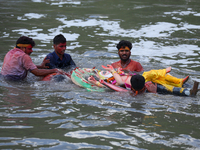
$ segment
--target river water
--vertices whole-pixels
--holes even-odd
[[[29,73],[26,81],[15,83],[0,80],[0,149],[65,149],[69,150],[82,149],[109,149],[159,150],[181,149],[200,150],[200,93],[195,97],[185,97],[147,93],[133,97],[127,93],[113,92],[89,92],[72,83],[68,78],[61,82],[42,82],[40,78]],[[131,41],[133,45],[131,58],[140,62],[146,71],[152,69],[161,69],[172,65],[171,74],[181,78],[190,75],[188,83],[193,85],[193,80],[200,80],[200,37],[200,0],[194,0],[91,0],[0,0],[0,66],[2,67],[4,57],[7,52],[14,47],[17,39],[22,35],[29,36],[37,42],[31,57],[35,64],[40,64],[45,56],[53,51],[52,40],[55,35],[62,33],[67,38],[67,52],[71,55],[78,67],[102,69],[101,65],[109,64],[118,60],[116,45],[122,39]]]

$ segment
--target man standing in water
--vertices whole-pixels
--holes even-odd
[[[128,41],[122,40],[116,45],[118,46],[116,46],[118,50],[118,54],[120,58],[120,60],[111,64],[115,69],[118,68],[122,68],[122,70],[130,71],[134,71],[139,72],[143,71],[143,69],[142,65],[138,62],[130,59],[132,46],[132,43]]]
[[[47,63],[46,66],[47,66],[51,69],[54,68],[69,69],[73,70],[72,69],[76,68],[76,64],[74,62],[72,58],[69,54],[65,53],[66,47],[66,38],[61,34],[54,36],[53,42],[54,52],[48,54],[45,59],[49,59],[50,61],[50,63]]]
[[[31,38],[24,36],[23,36],[19,38],[16,43],[16,48],[15,48],[11,50],[5,55],[3,64],[2,68],[1,73],[5,79],[15,81],[22,80],[26,78],[28,71],[29,71],[35,75],[38,76],[45,76],[52,73],[63,73],[63,72],[57,69],[43,69],[41,68],[45,68],[45,62],[47,61],[43,61],[43,62],[41,65],[37,66],[33,63],[31,58],[30,55],[33,52],[32,47],[36,46],[35,45],[35,43]]]

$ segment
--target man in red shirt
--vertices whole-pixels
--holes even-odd
[[[118,54],[120,58],[120,60],[111,64],[115,69],[122,68],[122,70],[126,71],[130,71],[134,72],[132,71],[140,72],[144,70],[141,64],[138,62],[130,59],[132,46],[132,43],[128,41],[122,40],[116,45],[118,46],[116,46],[118,50]]]

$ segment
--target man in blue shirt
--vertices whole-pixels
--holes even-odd
[[[72,58],[69,54],[65,53],[66,47],[66,38],[61,34],[54,36],[53,42],[54,52],[48,54],[45,59],[49,59],[50,63],[48,63],[45,65],[49,67],[49,69],[56,68],[71,70],[75,68],[76,68],[76,64],[74,62]]]

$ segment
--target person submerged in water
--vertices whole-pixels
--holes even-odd
[[[124,70],[122,71],[129,71],[134,72],[132,71],[140,72],[144,70],[141,64],[138,62],[134,60],[130,59],[131,54],[132,44],[130,41],[122,40],[117,44],[116,48],[118,49],[118,53],[120,60],[116,62],[114,62],[110,65],[112,65],[114,69],[121,68]]]
[[[49,69],[60,68],[58,69],[72,70],[77,67],[76,66],[76,65],[72,58],[70,54],[66,53],[65,53],[67,42],[65,37],[61,34],[54,36],[53,42],[54,52],[50,53],[46,56],[44,60],[49,60],[49,63],[46,63],[46,65]]]
[[[198,90],[198,82],[194,82],[194,84],[193,89],[189,89],[185,88],[182,87],[185,82],[189,79],[189,75],[185,78],[177,78],[173,76],[172,76],[168,73],[171,71],[171,67],[169,67],[165,69],[156,70],[152,70],[145,72],[141,75],[137,74],[131,74],[133,75],[127,74],[122,73],[124,72],[117,73],[111,65],[107,65],[107,67],[103,66],[102,67],[109,72],[104,72],[98,74],[100,79],[98,82],[93,76],[90,76],[87,80],[94,84],[100,87],[105,87],[101,79],[103,79],[112,84],[119,86],[121,86],[133,91],[137,96],[138,93],[142,93],[146,91],[154,93],[164,93],[177,95],[184,96],[195,96]]]

